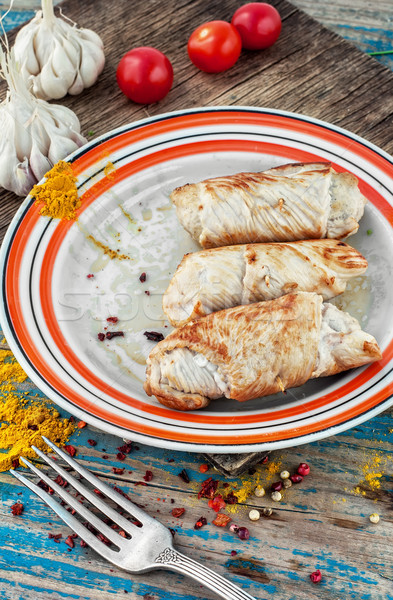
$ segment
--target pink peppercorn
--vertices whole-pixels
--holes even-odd
[[[303,477],[308,475],[310,472],[310,466],[306,463],[302,463],[298,466],[297,471],[297,473]]]
[[[248,540],[249,538],[249,530],[245,527],[239,527],[238,531],[237,532],[238,537],[242,540]]]
[[[279,482],[275,482],[271,485],[271,489],[273,492],[276,491],[281,491],[283,487],[283,484],[280,480]]]
[[[290,480],[295,484],[300,483],[303,479],[303,477],[299,474],[295,474],[290,476]]]
[[[322,578],[322,574],[321,574],[320,570],[316,570],[316,571],[310,574],[310,578],[313,583],[315,584],[320,582]]]
[[[234,533],[237,533],[238,532],[239,528],[236,524],[232,523],[229,527],[229,530]]]

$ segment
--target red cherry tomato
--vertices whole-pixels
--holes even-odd
[[[116,76],[119,87],[125,95],[135,102],[142,104],[148,104],[156,102],[165,97],[172,87],[173,79],[173,69],[169,60],[163,53],[156,49],[151,47],[137,47],[126,53],[121,59],[117,68]]]
[[[281,19],[277,10],[268,3],[253,2],[244,5],[236,10],[231,21],[232,25],[236,27],[241,37],[243,48],[253,50],[265,49],[274,44],[278,38],[281,30]]]
[[[195,29],[191,35],[188,42],[188,53],[191,60],[200,70],[210,73],[217,73],[228,69],[234,65],[240,55],[241,49],[241,38],[236,28],[228,22],[216,20],[204,24]]]

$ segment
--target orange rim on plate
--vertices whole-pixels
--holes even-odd
[[[328,390],[306,397],[303,402],[278,402],[276,407],[259,403],[257,409],[215,412],[213,402],[209,410],[189,413],[173,411],[144,396],[135,397],[105,380],[69,344],[57,319],[53,296],[53,279],[57,258],[71,229],[76,227],[74,222],[54,222],[40,216],[32,199],[28,197],[13,220],[1,251],[2,277],[2,323],[5,334],[17,358],[35,383],[53,400],[77,416],[109,432],[155,445],[178,449],[234,452],[290,446],[332,435],[363,421],[391,405],[392,384],[393,332],[386,331],[382,360],[365,368],[353,371]],[[329,160],[337,170],[355,172],[361,191],[367,197],[377,219],[383,220],[384,231],[393,228],[392,190],[389,186],[393,173],[391,158],[361,138],[325,123],[301,116],[278,111],[249,108],[219,107],[178,112],[147,119],[118,129],[87,145],[70,157],[83,189],[88,181],[95,180],[83,193],[79,217],[102,198],[106,192],[142,171],[166,164],[176,164],[184,158],[208,155],[224,157],[228,153],[267,155],[285,158],[287,162]],[[103,158],[119,165],[109,177],[105,175],[102,165]],[[44,316],[45,330],[38,328],[35,312],[37,306]]]

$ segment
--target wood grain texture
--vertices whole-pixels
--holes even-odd
[[[199,465],[206,460],[198,454],[168,451],[137,445],[124,462],[118,461],[116,455],[120,440],[85,427],[73,440],[78,447],[78,459],[111,484],[117,485],[163,523],[176,530],[175,545],[181,551],[221,573],[261,600],[277,597],[281,600],[392,600],[393,549],[390,542],[393,531],[392,446],[393,414],[387,413],[344,434],[298,448],[277,452],[272,456],[277,471],[285,467],[293,472],[301,460],[311,464],[311,473],[302,483],[287,490],[281,503],[275,503],[269,498],[268,485],[279,476],[266,473],[267,465],[259,465],[254,474],[238,478],[225,478],[226,482],[241,488],[244,482],[264,483],[268,492],[264,499],[252,496],[231,514],[233,522],[249,527],[251,538],[244,543],[228,530],[215,527],[211,522],[216,514],[207,505],[207,500],[196,498],[202,481],[209,476],[224,481],[222,477],[210,469],[206,474],[199,473]],[[1,474],[0,541],[2,552],[0,559],[0,590],[5,600],[59,600],[65,598],[100,600],[114,598],[124,600],[213,600],[216,596],[191,581],[170,572],[158,572],[137,576],[130,576],[98,557],[92,550],[81,548],[77,539],[75,548],[69,552],[64,540],[70,531],[43,503],[7,474]],[[373,489],[364,481],[365,466],[374,464],[376,455],[381,461],[376,470],[385,474],[379,478],[381,487]],[[274,511],[272,517],[251,523],[247,517],[249,509],[270,506]],[[9,507],[18,499],[26,506],[22,517],[12,517]],[[318,567],[323,574],[323,581],[318,587],[311,583],[308,575]],[[171,511],[175,506],[187,509],[181,519],[172,518]],[[194,523],[203,515],[209,523],[200,530],[194,530]],[[372,525],[367,517],[377,511],[381,517],[379,525]],[[47,537],[49,533],[63,533],[60,545]],[[153,472],[153,479],[146,486],[143,478],[147,468]],[[178,475],[184,467],[191,482],[186,484]],[[113,475],[112,466],[126,468],[122,476]],[[99,441],[95,449],[88,446],[88,438]],[[359,485],[364,495],[354,493]]]
[[[276,45],[262,52],[243,52],[239,61],[229,71],[213,76],[199,71],[191,65],[186,53],[186,44],[194,24],[213,19],[229,19],[238,5],[235,0],[202,2],[168,0],[163,14],[161,1],[135,2],[131,11],[127,0],[116,1],[109,12],[105,0],[65,0],[61,5],[65,14],[82,26],[93,27],[102,35],[106,51],[107,63],[98,83],[78,96],[65,98],[62,102],[73,110],[79,117],[84,135],[93,130],[95,137],[111,129],[139,118],[185,107],[241,104],[270,107],[298,112],[329,121],[365,137],[390,153],[393,149],[393,141],[389,132],[393,113],[393,75],[375,60],[363,54],[333,32],[328,30],[285,0],[273,0],[283,19],[282,33]],[[121,93],[116,84],[115,74],[117,63],[126,50],[137,45],[151,45],[159,48],[171,58],[175,73],[173,89],[164,100],[148,107],[134,104]],[[0,240],[3,236],[10,218],[21,201],[12,194],[4,191],[0,194]],[[4,95],[4,82],[0,86],[0,94]],[[15,37],[11,32],[10,41]]]

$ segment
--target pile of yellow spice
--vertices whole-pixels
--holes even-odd
[[[36,204],[43,205],[40,209],[40,214],[46,216],[57,219],[72,220],[76,220],[76,211],[81,205],[76,184],[76,178],[72,169],[72,165],[64,161],[59,161],[45,176],[46,179],[43,184],[34,186],[30,195],[36,199]]]
[[[6,471],[13,467],[17,467],[21,456],[28,458],[36,458],[36,454],[31,448],[32,444],[45,452],[50,451],[40,436],[45,435],[61,446],[65,444],[75,429],[75,425],[69,419],[61,418],[59,412],[44,398],[30,398],[27,392],[17,391],[18,384],[25,382],[27,376],[16,360],[11,351],[0,349],[0,472]]]

